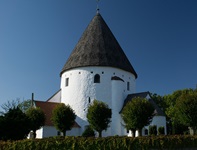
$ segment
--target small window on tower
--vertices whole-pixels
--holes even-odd
[[[94,83],[100,83],[100,75],[98,74],[97,73],[94,77]]]
[[[66,78],[66,82],[65,85],[68,86],[69,86],[69,78]]]
[[[127,89],[129,92],[130,88],[130,82],[127,82]]]
[[[91,100],[89,96],[88,102],[91,103]]]

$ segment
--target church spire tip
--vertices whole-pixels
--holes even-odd
[[[97,13],[98,15],[100,10],[99,7],[99,1],[101,0],[96,0],[97,4]]]

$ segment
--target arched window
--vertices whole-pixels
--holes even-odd
[[[100,83],[100,75],[98,74],[97,73],[94,77],[94,83]]]

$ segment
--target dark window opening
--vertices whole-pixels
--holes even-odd
[[[57,135],[60,136],[61,134],[61,132],[59,131],[57,131]]]
[[[127,89],[129,92],[130,88],[130,82],[127,82]]]
[[[78,73],[81,74],[81,72]]]
[[[91,103],[91,100],[89,96],[88,102]]]
[[[93,71],[90,72],[93,73]]]
[[[148,129],[145,129],[144,134],[147,135],[148,135]]]
[[[69,78],[66,78],[66,86],[70,85],[69,84]]]
[[[104,74],[104,72],[101,73]]]
[[[94,77],[94,83],[100,83],[100,75],[98,74],[97,73]]]

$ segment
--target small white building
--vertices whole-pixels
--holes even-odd
[[[112,116],[110,126],[107,131],[103,132],[103,136],[124,135],[129,135],[123,125],[124,124],[121,117],[120,112],[128,100],[129,102],[133,97],[138,96],[146,98],[153,103],[158,115],[154,117],[152,124],[158,125],[156,127],[162,126],[166,127],[165,115],[150,98],[148,92],[135,94],[137,74],[111,31],[100,14],[101,13],[97,13],[92,20],[84,32],[64,66],[60,74],[61,79],[60,90],[45,102],[35,101],[35,105],[44,110],[47,119],[44,127],[37,131],[37,137],[40,138],[59,135],[59,132],[54,127],[50,119],[52,110],[56,104],[61,103],[69,104],[74,110],[77,116],[75,125],[71,131],[67,132],[67,135],[74,135],[80,136],[88,125],[86,116],[88,107],[93,101],[95,99],[105,102],[112,110]]]

